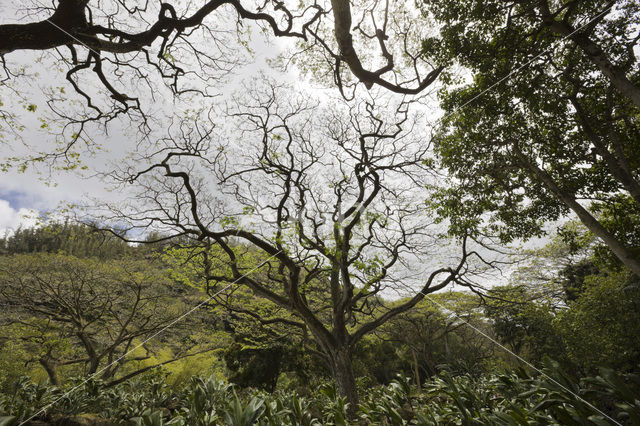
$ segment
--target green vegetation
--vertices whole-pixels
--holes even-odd
[[[359,342],[352,355],[360,402],[355,411],[330,381],[331,374],[311,341],[282,327],[269,327],[222,305],[209,306],[103,371],[104,366],[147,336],[136,323],[145,319],[145,309],[152,309],[158,322],[153,333],[185,305],[198,303],[196,271],[181,246],[155,250],[126,246],[127,261],[118,256],[94,257],[89,249],[80,257],[59,253],[6,253],[0,259],[2,304],[7,307],[0,353],[1,377],[0,411],[6,424],[15,424],[32,416],[46,422],[101,421],[111,424],[170,425],[244,424],[411,424],[611,424],[611,417],[623,424],[634,424],[640,416],[638,362],[640,351],[640,287],[636,277],[620,267],[609,269],[592,237],[576,223],[569,223],[546,247],[529,253],[528,262],[515,273],[509,286],[494,287],[483,298],[468,292],[435,293],[411,311],[399,315]],[[16,248],[25,236],[49,242],[57,224],[49,228],[16,233],[2,244]],[[262,312],[268,320],[268,309],[240,290],[236,302]],[[543,369],[542,375],[489,341],[479,331],[495,339],[527,361]],[[139,293],[163,307],[130,308],[131,296]],[[120,330],[113,323],[125,315],[131,325]],[[19,277],[24,292],[22,300],[16,295],[15,280]],[[67,238],[83,232],[91,230],[78,226]],[[536,272],[540,264],[546,264],[548,276]],[[85,310],[68,310],[72,300]],[[113,334],[130,337],[114,341]],[[60,247],[70,245],[62,237]]]
[[[640,3],[636,0],[485,0],[357,1],[345,0],[185,1],[67,0],[12,2],[0,19],[0,142],[12,152],[0,159],[2,174],[41,172],[47,186],[55,173],[76,174],[115,188],[112,201],[73,203],[62,210],[68,219],[13,231],[0,240],[0,424],[163,425],[576,425],[640,425]],[[290,51],[263,60],[283,73],[257,73],[250,57],[265,39],[251,39],[252,34],[291,38]],[[1,226],[14,226],[29,196],[0,185],[0,210],[11,215]],[[336,88],[335,97],[314,88],[301,75]],[[252,83],[242,81],[243,72],[254,74]]]
[[[347,421],[347,405],[331,384],[320,385],[314,392],[304,397],[292,390],[281,390],[271,393],[252,390],[237,391],[234,386],[222,383],[214,377],[206,378],[195,377],[186,385],[176,388],[169,387],[161,376],[151,375],[102,391],[100,382],[92,381],[85,384],[76,392],[66,395],[58,388],[34,384],[24,377],[7,393],[0,397],[0,410],[11,415],[0,418],[4,425],[13,425],[32,416],[39,408],[57,400],[56,405],[38,418],[69,422],[89,419],[106,423],[155,426],[166,425],[344,425],[353,423],[399,425],[509,425],[540,424],[595,425],[610,424],[612,418],[622,423],[636,424],[640,419],[640,403],[636,398],[640,377],[628,374],[624,375],[603,368],[597,376],[583,378],[579,383],[568,377],[550,362],[544,372],[550,377],[532,377],[523,370],[509,373],[492,373],[479,376],[459,375],[444,372],[425,382],[422,390],[417,391],[407,379],[398,378],[387,385],[364,390],[361,404],[354,419]]]
[[[440,94],[446,116],[435,138],[437,152],[442,164],[456,179],[430,202],[446,217],[450,218],[452,233],[467,232],[468,227],[499,235],[503,241],[543,234],[543,225],[572,211],[612,252],[631,271],[640,275],[636,241],[599,214],[600,208],[636,216],[640,206],[639,163],[640,69],[636,50],[639,7],[636,1],[624,0],[608,3],[600,0],[574,1],[505,2],[496,0],[481,0],[470,6],[466,2],[427,0],[423,4],[423,11],[441,25],[439,37],[427,39],[424,45],[425,53],[438,63],[458,63],[473,76],[467,81],[448,80]],[[606,18],[601,17],[611,6],[616,12]],[[591,208],[582,204],[584,200],[593,201]]]

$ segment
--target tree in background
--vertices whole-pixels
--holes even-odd
[[[501,236],[504,242],[543,234],[542,225],[572,211],[593,234],[598,237],[629,270],[640,275],[637,241],[628,239],[598,215],[599,208],[613,208],[622,202],[635,216],[640,208],[639,153],[640,64],[637,55],[639,5],[634,1],[505,2],[486,0],[470,5],[458,2],[425,2],[424,10],[441,25],[440,36],[425,40],[425,52],[433,53],[434,60],[456,62],[472,72],[473,78],[467,85],[449,79],[448,89],[442,93],[442,103],[446,116],[436,137],[436,148],[442,163],[456,178],[451,186],[433,201],[442,215],[452,219],[452,233],[460,225],[464,231],[472,223]],[[489,223],[485,223],[484,213],[492,213]],[[506,82],[500,80],[513,72]]]
[[[229,381],[243,387],[262,388],[271,393],[275,391],[281,374],[288,372],[294,373],[298,377],[303,377],[307,385],[310,372],[304,360],[305,356],[303,348],[296,345],[293,339],[289,341],[282,341],[278,343],[265,342],[257,346],[244,345],[240,343],[234,343],[227,348],[224,354],[225,365],[230,372]]]
[[[211,343],[200,333],[191,329],[197,321],[197,317],[171,327],[171,336],[158,336],[131,355],[124,356],[148,337],[154,336],[184,312],[189,297],[168,281],[162,268],[147,261],[82,259],[67,255],[38,253],[0,257],[0,302],[3,308],[3,339],[20,342],[30,354],[29,362],[38,362],[46,371],[52,384],[60,385],[59,369],[76,365],[75,371],[87,376],[95,375],[109,384],[114,384],[164,364],[211,350]],[[161,362],[142,366],[135,361],[149,360],[161,349],[171,348],[171,356]]]
[[[550,357],[561,363],[565,370],[583,374],[592,374],[601,366],[627,371],[635,371],[640,361],[637,331],[631,324],[639,320],[637,307],[639,286],[635,275],[621,265],[617,258],[579,222],[566,222],[547,245],[539,249],[528,251],[526,263],[513,273],[508,286],[494,287],[486,294],[484,310],[501,342],[530,362],[537,364],[545,357]]]
[[[533,294],[528,292],[525,286],[512,285],[497,287],[490,290],[484,310],[485,314],[490,320],[497,336],[508,348],[536,365],[540,365],[544,357],[549,357],[557,361],[565,361],[566,356],[563,342],[554,324],[556,316],[556,311],[549,303]]]
[[[636,371],[640,360],[639,336],[635,325],[640,319],[638,314],[639,292],[640,287],[635,275],[626,270],[616,271],[598,269],[595,273],[581,276],[579,292],[574,285],[567,287],[566,304],[555,305],[540,297],[540,293],[532,293],[525,287],[516,285],[491,289],[485,311],[502,343],[527,360],[539,365],[545,356],[559,361],[566,371],[576,371],[583,375],[596,373],[599,367],[607,367],[622,371]]]
[[[383,326],[376,334],[379,338],[393,343],[399,355],[412,366],[411,372],[418,387],[422,381],[446,369],[453,372],[478,374],[488,366],[488,360],[497,355],[490,341],[466,324],[470,324],[486,333],[492,334],[491,328],[482,314],[480,299],[472,293],[452,292],[431,295],[428,300],[423,300],[412,310],[398,316]]]
[[[601,365],[621,371],[636,371],[640,362],[640,333],[637,326],[640,320],[640,282],[637,276],[624,270],[591,275],[585,278],[584,289],[575,300],[571,302],[566,310],[560,312],[554,325],[564,340],[569,359],[586,374],[593,374]]]
[[[19,228],[12,234],[0,240],[0,254],[4,254],[53,253],[62,253],[81,258],[90,257],[97,257],[101,259],[115,259],[134,254],[134,247],[130,246],[119,237],[117,229],[111,233],[99,232],[87,225],[67,222],[51,222],[38,227],[24,228]]]

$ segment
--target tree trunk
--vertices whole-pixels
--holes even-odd
[[[421,381],[419,371],[419,366],[417,358],[415,349],[411,349],[414,367],[414,371],[416,386],[418,390],[418,392],[421,392]]]
[[[609,59],[600,47],[586,36],[578,32],[570,37],[582,50],[591,61],[594,64],[599,68],[603,75],[609,79],[613,87],[617,89],[619,93],[631,100],[636,106],[640,107],[640,88],[635,85],[627,76],[623,70],[611,63]],[[551,26],[555,31],[566,36],[566,35],[571,34],[570,29],[558,30]]]
[[[359,402],[353,370],[350,349],[347,347],[337,348],[330,356],[331,368],[334,381],[338,392],[340,396],[345,397],[349,405],[347,413],[350,418],[354,418],[358,409]]]
[[[47,373],[51,384],[57,387],[60,387],[60,382],[57,373],[56,365],[47,358],[43,357],[39,359],[39,363],[40,363]]]
[[[585,208],[578,203],[573,195],[564,191],[557,185],[549,174],[528,160],[520,151],[516,151],[516,153],[522,161],[524,165],[538,181],[542,183],[563,203],[574,212],[585,226],[605,244],[624,265],[636,275],[640,277],[640,260],[610,232]]]
[[[554,14],[550,11],[549,6],[546,0],[539,0],[538,5],[542,18],[543,23],[554,32],[565,37],[569,37],[581,50],[593,64],[599,68],[602,73],[621,94],[631,100],[635,105],[640,107],[640,87],[636,86],[627,76],[624,70],[614,64],[602,48],[585,33],[574,28],[565,21],[557,21]]]

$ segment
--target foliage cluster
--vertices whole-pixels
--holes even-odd
[[[640,403],[635,396],[640,388],[640,377],[631,374],[621,375],[609,369],[602,369],[598,375],[576,381],[561,370],[556,363],[548,362],[544,376],[533,377],[523,370],[506,373],[495,372],[477,377],[466,375],[454,376],[446,372],[426,382],[422,392],[411,386],[410,379],[398,377],[387,386],[379,386],[367,390],[362,399],[355,423],[393,425],[500,425],[537,424],[597,425],[608,424],[614,419],[622,424],[637,424],[640,419]],[[3,425],[13,425],[34,415],[40,420],[57,421],[84,418],[100,419],[115,424],[148,425],[307,425],[344,425],[353,423],[347,420],[347,404],[331,384],[320,385],[312,395],[304,397],[293,391],[278,391],[272,394],[250,389],[238,392],[234,386],[212,378],[193,377],[183,388],[171,389],[160,374],[141,377],[108,390],[101,390],[98,382],[83,383],[78,391],[66,395],[62,389],[33,383],[27,378],[19,379],[9,392],[0,396],[0,411],[6,417],[0,417]],[[44,413],[38,413],[39,408],[57,400],[56,404]]]
[[[483,308],[499,340],[510,349],[534,364],[539,364],[546,355],[560,361],[564,368],[582,374],[593,374],[602,366],[622,371],[637,371],[640,358],[640,334],[636,325],[640,320],[640,282],[637,276],[621,266],[619,262],[612,262],[609,253],[582,227],[573,222],[565,224],[551,242],[541,249],[532,251],[529,263],[513,275],[511,285],[492,288],[487,295],[487,302]]]

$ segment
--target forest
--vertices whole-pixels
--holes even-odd
[[[423,0],[416,2],[384,0],[168,0],[162,3],[149,0],[11,0],[0,6],[0,248],[0,425],[640,425],[640,3],[634,0]]]

